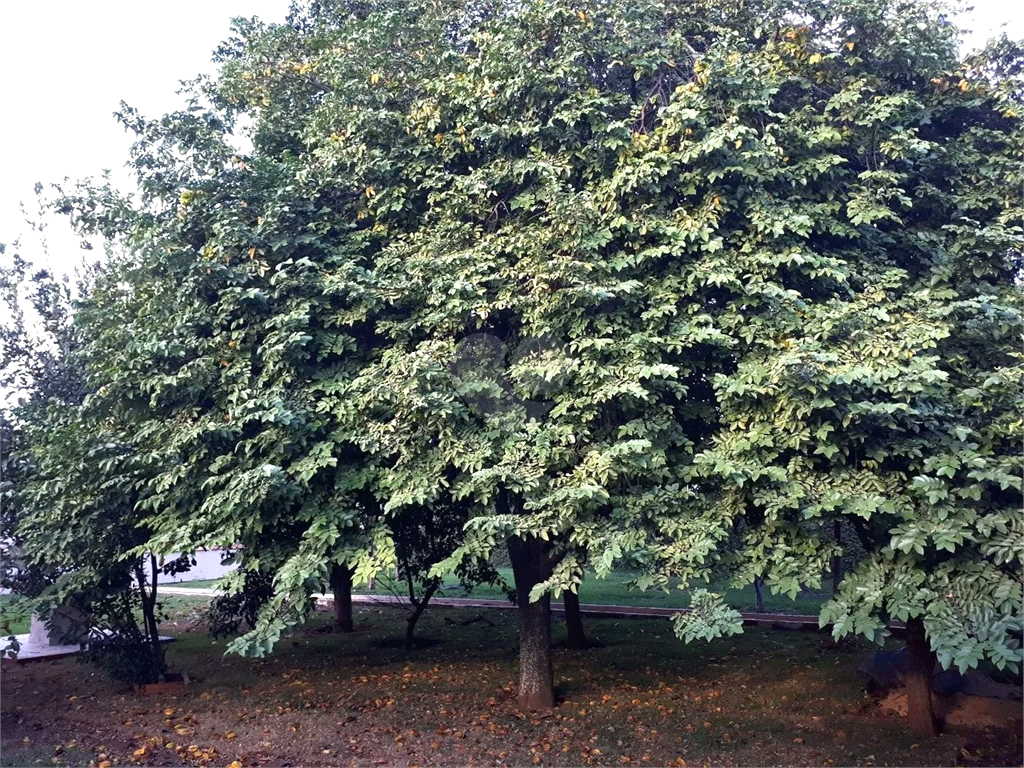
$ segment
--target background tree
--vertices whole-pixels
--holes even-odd
[[[519,701],[525,709],[553,704],[549,600],[580,584],[584,561],[601,577],[620,561],[640,567],[637,587],[686,586],[719,570],[790,593],[817,583],[838,549],[827,523],[875,514],[852,478],[865,479],[906,535],[941,504],[917,504],[912,478],[981,471],[980,501],[991,506],[962,554],[1014,575],[1017,561],[994,562],[1018,527],[1009,509],[1013,399],[1000,393],[995,432],[982,431],[980,407],[955,399],[1018,365],[1003,343],[1016,324],[1007,287],[1019,272],[1019,203],[1005,194],[1019,183],[1020,49],[1012,44],[962,67],[956,58],[956,31],[929,6],[895,0],[839,4],[757,2],[726,8],[709,4],[557,2],[437,5],[404,2],[299,4],[283,26],[243,22],[219,52],[220,77],[195,86],[191,108],[150,122],[125,109],[124,120],[140,137],[133,154],[144,195],[133,208],[101,189],[69,194],[62,202],[81,225],[117,239],[126,254],[85,310],[98,402],[126,410],[138,426],[132,437],[146,467],[158,467],[143,496],[153,549],[244,544],[257,568],[273,574],[274,594],[234,651],[264,654],[287,627],[304,618],[335,565],[352,568],[357,582],[396,562],[395,528],[425,529],[450,501],[469,510],[464,540],[427,578],[508,547],[521,612]],[[985,467],[925,465],[925,443],[887,458],[862,453],[858,441],[899,441],[885,430],[967,441],[952,454]],[[675,626],[686,639],[739,630],[737,616],[704,592]],[[237,153],[231,133],[240,114],[253,118],[251,153]],[[910,558],[906,579],[931,578],[939,565]],[[827,615],[869,634],[880,618],[843,620],[845,607]],[[838,490],[823,506],[807,495],[818,480]],[[1012,662],[1015,650],[988,638],[984,652]],[[970,659],[971,642],[950,641],[951,658]],[[855,366],[849,383],[824,370],[838,364]],[[970,333],[952,330],[952,316],[969,319]],[[943,653],[936,624],[928,640]]]
[[[115,676],[137,683],[155,682],[167,670],[157,628],[157,574],[187,569],[187,558],[160,565],[154,556],[136,550],[149,540],[150,531],[140,525],[135,509],[143,469],[119,434],[122,425],[91,410],[85,401],[88,388],[80,354],[83,343],[82,331],[73,321],[72,295],[67,280],[57,281],[45,270],[35,270],[15,253],[0,271],[2,294],[8,320],[3,330],[3,358],[4,388],[18,396],[18,403],[3,410],[7,436],[4,485],[4,586],[31,599],[32,609],[47,619],[57,608],[82,622],[68,642],[87,637],[91,656]]]
[[[296,164],[286,156],[258,158],[251,166],[230,152],[227,117],[197,109],[149,122],[126,110],[124,118],[140,137],[135,150],[144,195],[141,206],[127,207],[101,189],[71,190],[60,202],[84,231],[105,234],[124,252],[82,312],[82,321],[95,328],[90,354],[102,401],[130,413],[139,426],[134,436],[148,463],[166,468],[149,486],[144,506],[154,533],[149,545],[157,552],[241,546],[244,567],[224,585],[241,590],[247,570],[273,574],[275,590],[256,625],[264,647],[270,646],[285,628],[313,610],[312,594],[329,588],[333,566],[355,567],[357,580],[389,562],[387,532],[366,489],[372,472],[358,450],[346,446],[334,411],[347,408],[340,387],[359,365],[360,309],[348,300],[357,291],[359,239],[347,240],[348,219],[326,205],[319,207],[287,186]]]
[[[407,620],[405,639],[406,651],[415,646],[415,627],[428,605],[430,600],[443,586],[443,577],[431,573],[434,566],[447,558],[463,542],[463,529],[473,509],[470,505],[441,498],[431,504],[429,509],[410,507],[404,508],[389,519],[389,527],[394,541],[397,564],[396,575],[404,587],[411,608]],[[486,583],[493,585],[503,583],[498,573],[485,559],[467,560],[459,564],[456,574],[463,590],[468,593],[476,586]]]

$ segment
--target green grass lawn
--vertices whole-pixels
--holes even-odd
[[[160,583],[157,591],[168,588],[209,589],[214,589],[218,588],[220,579],[206,579],[186,582]]]
[[[606,578],[600,579],[590,573],[579,589],[581,603],[604,605],[622,605],[652,607],[680,608],[689,606],[690,592],[678,590],[667,592],[656,590],[639,591],[628,587],[628,583],[633,576],[627,573],[615,572]],[[810,592],[799,595],[795,601],[784,595],[773,595],[765,588],[765,609],[770,612],[817,614],[821,605],[830,595],[827,591]],[[725,593],[726,601],[737,609],[752,610],[756,603],[753,585],[740,589],[729,589],[722,585],[716,585],[711,590]],[[473,588],[472,596],[501,598],[505,596],[502,589],[486,585]],[[499,568],[499,572],[508,584],[514,583],[511,568]],[[445,591],[445,596],[458,597],[464,594],[457,584]],[[378,592],[386,590],[386,585],[379,585]]]
[[[30,616],[22,607],[23,601],[15,595],[3,594],[0,597],[0,632],[4,636],[28,633],[30,628]]]
[[[0,595],[0,628],[4,637],[12,634],[16,635],[28,633],[30,629],[30,615],[25,612],[19,604],[19,599],[13,595]],[[180,623],[193,620],[198,617],[202,609],[208,602],[202,598],[165,595],[160,601],[162,609],[162,619]]]
[[[689,592],[675,590],[667,593],[659,590],[640,591],[628,588],[627,583],[632,577],[629,573],[616,572],[603,580],[589,574],[580,589],[581,602],[602,605],[622,605],[648,607],[682,608],[689,606]],[[794,601],[785,595],[772,595],[767,587],[764,591],[765,607],[767,612],[818,615],[821,604],[831,597],[827,582],[822,590],[802,592]],[[740,589],[724,589],[726,601],[739,610],[754,610],[756,603],[753,585]],[[394,584],[390,579],[378,579],[374,589],[370,590],[365,585],[354,590],[354,594],[406,595],[405,584]],[[482,585],[473,589],[470,596],[482,598],[499,599],[506,597],[505,591],[498,586]],[[211,588],[217,586],[217,580],[204,580],[164,586],[176,586],[194,588]],[[458,584],[450,584],[437,596],[450,597],[463,597],[467,595]],[[513,583],[512,568],[498,568],[499,572],[508,585]],[[712,589],[723,592],[723,584]]]
[[[689,592],[675,590],[667,593],[659,590],[637,591],[626,586],[632,575],[622,572],[616,572],[601,580],[590,574],[580,588],[580,601],[586,604],[676,608],[683,608],[689,605]],[[765,588],[765,608],[767,612],[817,615],[821,606],[830,596],[828,589],[802,592],[794,601],[783,595],[773,595]],[[8,634],[20,634],[29,632],[29,617],[21,612],[10,610],[16,599],[13,595],[0,595],[0,623],[6,622],[7,627],[4,631]],[[754,610],[756,601],[753,586],[748,586],[742,589],[724,589],[722,584],[712,590],[724,591],[727,603],[740,610]],[[184,621],[183,616],[196,614],[195,601],[188,598],[165,594],[161,599],[164,610],[177,620]],[[404,584],[397,584],[386,578],[378,579],[373,591],[365,586],[354,589],[355,594],[406,595]],[[504,599],[506,592],[499,586],[482,585],[473,589],[469,596],[492,599]],[[202,580],[161,585],[165,587],[215,588],[219,580]],[[458,584],[448,584],[438,596],[449,597],[463,597],[468,596]],[[499,573],[508,584],[514,583],[511,568],[498,568]]]

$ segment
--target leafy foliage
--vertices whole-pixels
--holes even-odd
[[[80,325],[73,323],[71,290],[44,270],[35,271],[15,253],[0,271],[3,300],[9,311],[2,335],[4,346],[0,365],[6,387],[16,388],[19,402],[3,410],[4,463],[3,506],[3,585],[30,599],[32,611],[47,619],[56,610],[70,609],[87,626],[91,658],[116,676],[138,683],[154,682],[166,670],[157,630],[156,584],[159,572],[155,559],[136,551],[146,543],[151,533],[139,524],[135,509],[140,480],[146,473],[120,435],[118,422],[98,416],[86,403],[87,386],[81,356],[85,343]],[[165,573],[187,568],[185,561],[174,561],[162,569]]]
[[[102,458],[135,480],[150,548],[244,546],[249,570],[273,575],[273,594],[233,651],[260,655],[306,614],[335,564],[353,568],[357,583],[401,561],[428,582],[509,542],[543,542],[542,572],[525,590],[533,602],[577,586],[586,562],[601,577],[623,561],[641,570],[639,588],[685,586],[718,570],[790,595],[819,581],[839,545],[823,534],[837,520],[855,529],[867,554],[821,617],[842,633],[880,636],[888,617],[922,617],[944,663],[1019,662],[1021,551],[1019,289],[1021,254],[1021,184],[1021,46],[1007,41],[959,62],[956,31],[930,6],[899,0],[719,4],[564,2],[423,4],[410,0],[297,4],[287,25],[241,21],[219,52],[220,76],[195,85],[189,109],[151,121],[126,108],[121,119],[140,137],[132,155],[144,196],[134,207],[104,187],[69,190],[59,203],[84,231],[104,233],[122,249],[78,316],[89,340],[90,408],[131,424]],[[735,630],[735,617],[707,596],[674,626],[685,639]],[[252,152],[237,152],[233,135],[241,115],[252,120]],[[402,550],[409,531],[432,530],[429,544]]]
[[[271,575],[256,571],[246,571],[241,591],[228,594],[218,594],[212,598],[204,612],[204,619],[213,638],[236,635],[241,631],[243,624],[250,630],[256,626],[259,612],[270,599],[273,593],[273,584]]]

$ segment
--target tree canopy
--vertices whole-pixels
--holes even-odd
[[[520,685],[524,705],[551,703],[550,660],[542,651],[549,598],[579,585],[584,561],[600,575],[623,563],[639,570],[638,587],[688,586],[718,571],[789,593],[819,581],[837,547],[821,534],[827,521],[851,522],[868,554],[821,616],[840,633],[880,634],[889,618],[920,619],[943,664],[1021,661],[1021,311],[1021,46],[1008,40],[961,61],[955,28],[933,6],[902,0],[752,2],[735,7],[706,2],[417,2],[298,2],[284,25],[242,21],[217,53],[219,77],[195,83],[190,108],[150,121],[126,108],[121,119],[140,137],[132,154],[143,198],[123,201],[104,188],[67,189],[59,202],[82,229],[111,237],[119,252],[80,311],[93,407],[115,414],[147,475],[138,496],[153,550],[243,545],[245,568],[273,574],[274,595],[235,650],[262,654],[309,609],[309,593],[327,585],[332,564],[354,568],[357,581],[396,561],[392,524],[467,509],[465,536],[433,574],[509,546],[535,676]],[[686,639],[738,630],[737,616],[704,594],[676,626]],[[237,149],[235,132],[249,130],[252,149]]]

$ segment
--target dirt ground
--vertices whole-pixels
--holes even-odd
[[[173,668],[189,672],[194,682],[178,694],[151,696],[135,693],[72,659],[4,667],[0,679],[0,760],[3,765],[72,765],[321,766],[574,765],[641,766],[1022,765],[1021,715],[978,723],[952,722],[939,738],[920,742],[907,732],[905,718],[866,690],[855,668],[872,649],[864,644],[835,645],[827,635],[753,628],[738,637],[688,646],[673,638],[667,620],[595,619],[586,626],[595,646],[583,651],[556,649],[555,666],[559,706],[543,716],[525,716],[515,708],[515,613],[435,609],[422,620],[421,647],[407,655],[395,641],[405,624],[399,608],[358,607],[356,632],[346,635],[299,631],[266,660],[222,656],[225,644],[197,631],[182,631],[167,655]],[[486,619],[462,626],[479,614]]]

